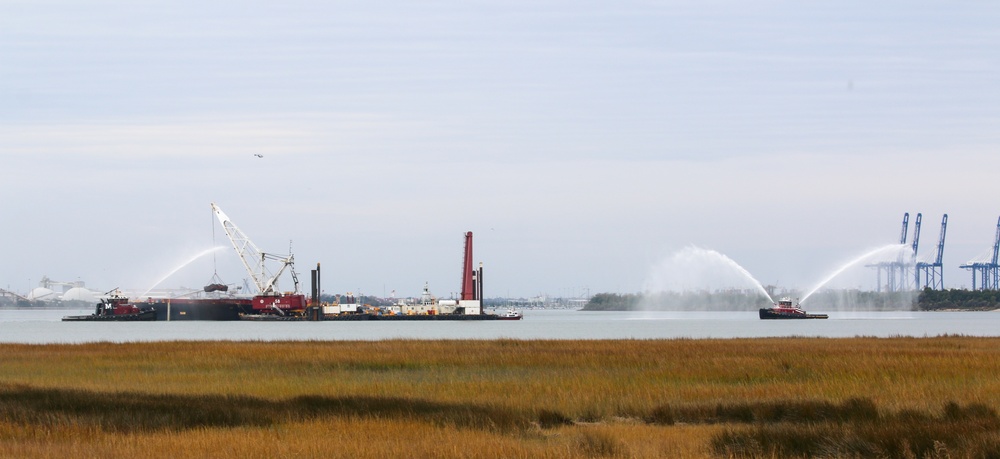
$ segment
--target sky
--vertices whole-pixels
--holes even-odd
[[[722,253],[764,284],[806,290],[861,254],[898,241],[904,212],[924,215],[919,255],[934,256],[942,214],[949,214],[944,275],[946,288],[969,287],[971,274],[957,266],[991,251],[1000,214],[1000,28],[1000,3],[973,1],[798,2],[794,1],[303,1],[122,1],[0,0],[0,210],[0,287],[25,293],[43,278],[84,282],[93,290],[201,287],[217,277],[238,284],[248,277],[210,208],[212,201],[265,253],[293,253],[305,292],[311,269],[321,262],[324,291],[415,297],[426,283],[439,298],[459,292],[464,232],[474,232],[474,260],[483,263],[485,296],[581,296],[603,292],[634,293],[649,287],[665,261],[691,246]],[[874,289],[875,271],[862,269],[842,286]]]

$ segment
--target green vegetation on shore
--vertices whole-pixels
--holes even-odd
[[[854,290],[823,290],[810,296],[807,304],[802,306],[814,310],[834,310],[862,308],[866,310],[958,310],[979,311],[1000,309],[1000,291],[934,290],[928,288],[918,292],[869,292]],[[599,293],[590,298],[582,310],[591,311],[674,310],[754,311],[770,305],[764,297],[756,292],[736,290],[732,291],[663,292],[640,294]],[[775,297],[799,298],[800,292],[781,292]]]
[[[917,304],[918,310],[967,310],[971,311],[980,310],[993,310],[1000,309],[1000,291],[981,290],[975,291],[953,289],[949,290],[932,290],[928,288],[920,292]]]
[[[567,457],[995,457],[1000,454],[1000,379],[1000,339],[959,337],[917,338],[547,341],[230,342],[99,343],[76,345],[0,345],[0,457]]]

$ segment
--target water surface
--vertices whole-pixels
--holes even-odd
[[[654,339],[689,338],[800,337],[910,336],[922,337],[952,334],[974,336],[1000,336],[1000,312],[828,312],[830,320],[759,320],[756,312],[589,312],[571,310],[524,310],[524,320],[516,321],[313,322],[222,322],[200,321],[145,322],[60,322],[62,316],[88,314],[91,310],[48,309],[44,310],[0,309],[0,342],[29,343],[135,342],[181,340],[230,340],[235,341],[433,339]]]

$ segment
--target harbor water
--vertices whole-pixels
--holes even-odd
[[[303,340],[468,339],[644,339],[788,337],[895,337],[899,336],[930,337],[943,335],[1000,336],[1000,312],[826,312],[831,318],[824,320],[760,320],[755,312],[591,312],[572,310],[524,310],[524,319],[516,321],[390,321],[265,322],[241,321],[105,322],[61,322],[62,316],[88,314],[93,311],[58,309],[0,309],[0,343],[51,343],[132,342],[190,340],[264,341]]]

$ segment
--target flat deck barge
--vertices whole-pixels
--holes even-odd
[[[325,315],[318,319],[307,316],[284,316],[272,314],[243,314],[239,319],[250,321],[305,321],[309,320],[332,321],[468,321],[499,320],[500,316],[493,314],[430,314],[408,315],[397,314],[391,315],[358,313],[360,314],[353,314]]]

